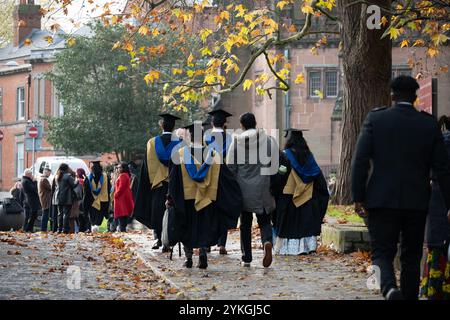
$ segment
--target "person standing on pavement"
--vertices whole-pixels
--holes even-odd
[[[392,95],[395,105],[389,108],[385,107],[373,109],[365,119],[356,147],[352,163],[352,191],[356,213],[363,217],[368,217],[368,227],[371,240],[372,262],[380,268],[381,292],[387,300],[418,299],[420,279],[420,263],[422,255],[426,216],[430,198],[430,173],[432,169],[444,197],[446,211],[450,206],[450,171],[448,157],[441,132],[435,118],[426,112],[418,112],[413,105],[419,85],[415,79],[409,76],[399,76],[391,82]],[[400,291],[397,286],[393,263],[396,254],[399,237],[401,245],[401,280]]]
[[[118,167],[118,176],[115,182],[114,191],[114,218],[116,221],[116,225],[118,225],[120,232],[126,232],[128,221],[128,217],[130,217],[133,211],[134,206],[134,202],[132,193],[131,188],[131,177],[127,163],[121,163]]]
[[[213,110],[214,111],[209,112],[211,119],[212,130],[208,130],[205,134],[204,140],[206,145],[218,152],[224,162],[226,160],[226,156],[232,141],[232,136],[226,132],[226,126],[227,118],[233,115],[221,109]],[[226,245],[228,233],[228,228],[224,228],[221,233],[218,243],[219,249],[219,254],[223,255],[227,255]]]
[[[182,142],[173,132],[175,127],[176,121],[180,118],[171,114],[165,113],[159,115],[162,119],[159,124],[163,133],[152,138],[147,142],[146,153],[140,171],[138,188],[133,215],[136,220],[153,230],[155,241],[151,249],[156,250],[163,246],[162,252],[169,252],[170,248],[166,247],[162,245],[162,224],[165,211],[165,204],[168,187],[169,168],[169,164],[172,153],[177,149]]]
[[[79,209],[80,211],[78,219],[79,228],[78,232],[85,232],[89,230],[90,230],[89,214],[84,210],[82,201],[79,201]],[[76,191],[81,192],[81,199],[83,199],[84,195],[84,187],[83,189],[85,178],[86,180],[86,173],[84,169],[80,168],[76,169],[76,174],[79,186],[81,186],[81,190],[79,189]]]
[[[108,219],[109,214],[111,183],[109,178],[106,172],[104,172],[99,160],[91,162],[91,174],[84,180],[83,201],[83,209],[85,210],[85,214],[88,213],[90,218],[91,230],[94,233],[99,231],[99,228],[102,223],[104,218]]]
[[[49,180],[49,176],[51,175],[51,170],[49,166],[45,166],[45,167],[39,181],[38,187],[39,197],[42,209],[41,231],[46,232],[47,231],[52,199],[52,187]]]
[[[255,128],[257,124],[255,117],[252,113],[246,113],[240,116],[240,121],[243,132],[234,139],[227,154],[226,163],[230,170],[236,177],[238,183],[242,191],[243,199],[243,211],[240,217],[240,234],[241,240],[242,262],[243,266],[248,267],[252,261],[251,228],[252,230],[253,213],[255,213],[259,224],[264,251],[263,266],[268,268],[272,262],[273,234],[272,235],[271,215],[275,209],[275,200],[271,193],[270,188],[271,174],[268,169],[275,168],[276,174],[279,163],[279,151],[277,143],[266,134],[264,130]],[[265,155],[267,159],[261,158],[261,152]]]
[[[420,293],[422,297],[426,297],[429,300],[450,300],[450,262],[448,258],[450,239],[450,217],[448,214],[444,199],[437,180],[434,174],[432,176],[432,191],[426,226],[425,241],[427,248],[427,260],[425,263]],[[448,156],[450,162],[450,118],[444,115],[440,118],[438,122],[443,133],[443,137]]]
[[[58,232],[61,233],[63,232],[67,234],[70,232],[70,220],[72,205],[76,200],[76,196],[74,190],[78,184],[78,182],[75,178],[75,173],[71,170],[67,164],[62,163],[59,168],[56,174],[56,185],[53,203],[58,206]]]
[[[24,226],[23,228],[25,232],[33,232],[34,228],[34,224],[36,219],[38,215],[39,210],[41,210],[41,206],[38,193],[37,182],[33,178],[32,169],[26,169],[22,178],[22,190],[24,194],[24,202],[25,214],[26,216]]]

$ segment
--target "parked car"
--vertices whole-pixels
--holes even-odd
[[[60,157],[57,156],[53,157],[38,157],[34,165],[34,173],[36,177],[40,177],[43,172],[44,168],[48,165],[51,169],[52,173],[49,179],[52,181],[54,176],[56,173],[61,163],[65,163],[69,165],[70,168],[74,171],[80,168],[84,169],[87,175],[90,173],[89,169],[85,162],[81,159],[73,157]]]

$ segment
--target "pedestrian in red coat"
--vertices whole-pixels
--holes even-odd
[[[118,223],[120,232],[126,232],[128,217],[132,214],[134,207],[134,202],[132,193],[131,188],[131,178],[128,166],[126,163],[122,163],[118,166],[119,172],[119,176],[115,182],[114,191],[114,218]]]

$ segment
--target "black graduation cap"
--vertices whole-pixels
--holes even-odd
[[[163,113],[158,115],[166,121],[173,121],[180,120],[181,118],[177,116],[173,115],[169,113]]]
[[[208,114],[212,116],[212,120],[217,120],[225,122],[227,118],[233,116],[232,114],[222,109],[216,109],[218,110],[213,110],[208,113]]]
[[[193,123],[182,128],[187,129],[188,129],[191,135],[195,134],[194,133],[195,128],[199,128],[203,130],[202,125],[204,124],[200,121],[194,121]]]
[[[284,137],[286,137],[290,134],[288,133],[295,133],[301,135],[299,136],[303,136],[303,132],[310,131],[307,129],[299,129],[293,128],[289,128],[284,130],[285,134]]]

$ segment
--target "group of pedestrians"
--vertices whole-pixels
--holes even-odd
[[[154,230],[155,240],[153,250],[162,247],[162,252],[169,252],[178,241],[183,244],[186,258],[184,266],[190,269],[193,265],[193,248],[199,249],[199,269],[207,268],[207,254],[212,246],[218,245],[220,254],[227,254],[226,243],[228,229],[236,229],[239,218],[242,258],[242,265],[249,267],[252,261],[252,221],[255,213],[260,230],[264,255],[262,263],[265,268],[271,265],[274,246],[277,254],[310,254],[317,250],[317,238],[327,208],[329,196],[325,179],[308,146],[301,130],[290,130],[286,132],[287,142],[283,151],[279,150],[277,142],[262,129],[257,128],[256,118],[251,112],[240,115],[241,131],[233,136],[226,129],[227,118],[233,116],[222,109],[210,111],[211,121],[195,123],[175,131],[176,121],[181,119],[171,114],[162,114],[160,125],[163,132],[148,141],[145,158],[142,165],[134,215],[137,220]],[[212,129],[204,130],[211,124]]]
[[[44,167],[42,175],[36,180],[31,169],[26,169],[21,180],[17,182],[11,190],[11,194],[23,208],[25,215],[23,230],[27,232],[33,232],[37,217],[41,212],[41,224],[39,229],[43,232],[47,232],[50,223],[50,231],[60,233],[97,232],[105,219],[111,221],[108,225],[109,231],[119,230],[125,232],[133,212],[134,202],[134,194],[132,190],[136,191],[137,181],[136,175],[130,172],[135,170],[135,163],[122,163],[115,165],[112,173],[108,174],[104,171],[99,161],[91,161],[90,166],[90,171],[89,175],[81,168],[74,171],[65,163],[61,163],[54,177],[50,182],[52,173],[49,166]]]

